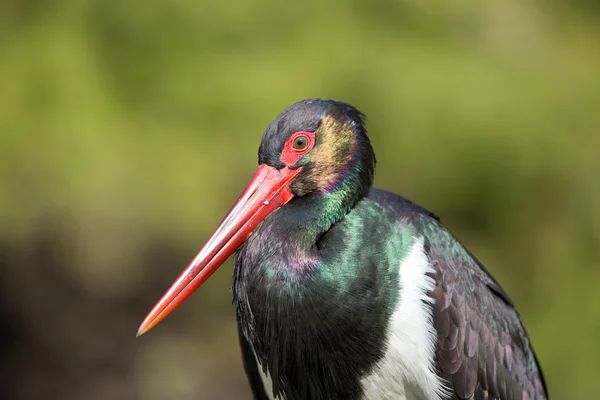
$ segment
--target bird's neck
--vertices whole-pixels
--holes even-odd
[[[282,282],[290,283],[297,288],[288,287],[288,290],[301,291],[306,288],[299,283],[324,266],[319,265],[321,240],[335,225],[342,221],[360,199],[358,195],[339,190],[326,194],[319,194],[297,198],[274,212],[263,221],[236,253],[235,262],[235,276],[243,277],[248,285],[252,285],[252,277],[263,274],[267,276],[269,285],[280,286]],[[237,291],[234,286],[234,296]],[[245,269],[245,265],[252,266]]]
[[[279,218],[279,226],[287,225],[289,229],[287,239],[293,239],[298,250],[309,254],[317,249],[321,237],[330,230],[332,226],[343,220],[346,216],[363,197],[363,193],[354,193],[343,188],[340,188],[332,192],[324,194],[317,194],[296,199],[282,209]]]

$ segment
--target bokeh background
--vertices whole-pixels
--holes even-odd
[[[234,315],[228,288],[232,269],[230,261],[182,307],[145,337],[134,339],[138,324],[211,233],[255,171],[260,135],[271,120],[290,103],[309,97],[330,97],[350,102],[369,115],[368,128],[379,160],[376,186],[395,191],[433,210],[500,281],[519,308],[532,339],[554,400],[597,398],[600,349],[600,12],[597,0],[545,1],[526,0],[437,2],[380,0],[282,2],[274,0],[212,2],[184,0],[1,0],[0,11],[0,395],[1,399],[250,399],[238,352]]]

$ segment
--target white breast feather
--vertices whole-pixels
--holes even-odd
[[[268,372],[264,374],[262,367],[258,361],[258,359],[255,354],[253,349],[253,351],[261,379],[262,380],[267,397],[271,400],[280,400],[281,398],[279,395],[275,397],[273,395],[273,385],[272,381]]]
[[[438,400],[450,397],[450,393],[444,385],[443,380],[436,375],[434,361],[436,337],[431,309],[426,303],[434,302],[427,294],[435,285],[434,280],[426,275],[427,272],[434,272],[423,249],[423,236],[415,241],[410,251],[401,261],[400,269],[399,302],[391,318],[388,336],[388,346],[385,356],[371,374],[361,380],[367,400]]]

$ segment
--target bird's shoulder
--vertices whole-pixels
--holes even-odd
[[[408,229],[416,235],[422,236],[425,240],[425,249],[429,258],[435,263],[445,262],[457,263],[464,267],[464,274],[472,279],[476,279],[510,307],[514,308],[512,301],[495,279],[483,266],[475,256],[469,252],[449,230],[442,224],[440,219],[436,214],[400,195],[379,189],[371,189],[366,199],[379,205],[388,211],[400,224],[401,229]]]
[[[456,398],[524,399],[547,399],[547,393],[542,373],[519,315],[509,297],[494,278],[482,265],[449,231],[435,214],[403,197],[383,190],[373,189],[365,199],[370,202],[374,202],[386,210],[388,217],[396,218],[401,229],[406,229],[414,236],[423,238],[423,250],[432,268],[430,276],[435,282],[429,295],[432,299],[432,315],[437,337],[435,356],[438,373],[447,383]]]

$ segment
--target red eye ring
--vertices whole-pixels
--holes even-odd
[[[286,142],[282,151],[280,158],[281,161],[287,165],[294,165],[306,154],[311,151],[315,143],[315,132],[301,131],[295,131]]]
[[[310,139],[305,135],[301,134],[296,135],[292,140],[292,149],[297,152],[301,152],[305,151],[308,147],[310,143]]]

